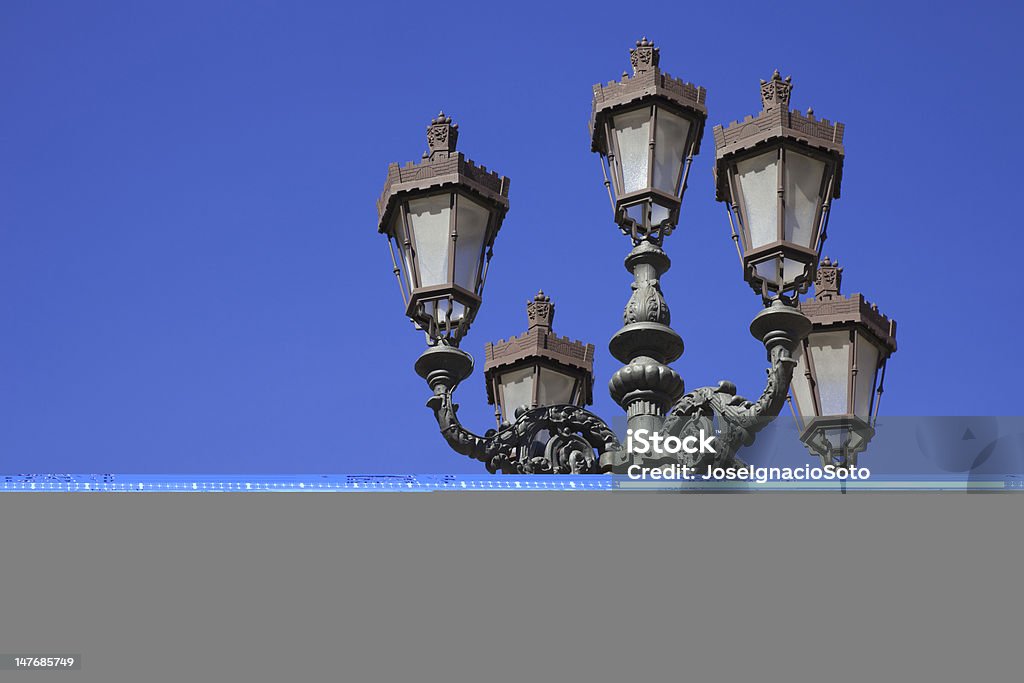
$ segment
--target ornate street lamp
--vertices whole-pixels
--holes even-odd
[[[806,115],[789,110],[791,78],[782,79],[776,69],[770,81],[761,81],[762,112],[756,116],[713,129],[716,147],[716,199],[727,204],[735,242],[743,265],[745,280],[767,299],[773,296],[806,292],[813,278],[825,238],[831,200],[839,197],[844,151],[842,144],[844,125],[816,119],[810,108]]]
[[[811,451],[819,456],[823,465],[852,468],[856,466],[857,455],[865,450],[873,434],[883,387],[886,360],[896,351],[896,323],[879,312],[877,305],[870,304],[860,293],[845,297],[840,294],[842,267],[826,257],[817,270],[814,298],[800,303],[800,308],[812,322],[813,329],[793,355],[797,363],[791,389],[801,429],[801,439]]]
[[[528,330],[521,335],[486,345],[484,373],[489,403],[496,406],[496,415],[499,425],[512,423],[522,412],[538,406],[567,404],[581,407],[592,403],[594,346],[553,334],[554,303],[541,291],[527,304]]]
[[[745,241],[744,276],[764,297],[766,306],[751,322],[750,332],[765,347],[770,365],[764,390],[755,402],[742,398],[731,381],[685,393],[683,379],[668,364],[682,356],[684,343],[672,324],[660,284],[671,263],[661,244],[677,224],[689,166],[698,150],[706,114],[704,89],[661,73],[659,49],[644,38],[630,52],[634,75],[594,88],[591,149],[601,154],[616,223],[634,244],[624,263],[634,279],[620,329],[608,343],[611,354],[624,364],[608,382],[612,398],[624,409],[630,430],[647,429],[684,440],[701,432],[715,435],[715,453],[669,455],[626,450],[606,423],[583,407],[591,403],[593,346],[558,337],[552,333],[553,305],[542,293],[528,303],[529,329],[524,334],[486,346],[485,378],[489,402],[495,405],[498,427],[478,436],[459,423],[453,392],[473,372],[473,357],[457,348],[478,308],[491,247],[507,208],[508,180],[476,168],[454,153],[454,127],[445,116],[431,122],[431,151],[421,165],[392,166],[379,204],[380,230],[398,242],[402,261],[394,263],[395,272],[409,290],[406,314],[428,333],[430,345],[414,365],[434,393],[427,404],[434,412],[442,434],[453,450],[483,462],[489,470],[510,473],[568,473],[623,472],[627,466],[679,464],[695,468],[740,466],[736,453],[782,409],[811,322],[785,293],[804,290],[814,270],[831,197],[838,196],[842,127],[786,111],[790,84],[777,77],[764,88],[766,111],[756,119],[717,130],[719,198],[736,204]],[[774,170],[775,203],[758,195],[769,168]],[[467,200],[480,207],[463,220]],[[765,225],[772,226],[772,239],[760,239]],[[441,240],[422,242],[422,235],[441,236]],[[797,274],[790,262],[802,264]]]
[[[459,126],[441,112],[427,128],[428,151],[420,163],[390,164],[382,195],[378,201],[379,231],[388,235],[393,265],[408,316],[418,328],[424,330],[432,344],[442,341],[456,346],[468,330],[479,308],[494,241],[508,208],[509,179],[477,166],[456,150]],[[401,258],[396,260],[393,242],[397,243]]]
[[[637,242],[646,238],[658,245],[678,222],[680,206],[692,157],[698,153],[707,113],[704,105],[706,89],[673,78],[659,70],[660,50],[644,37],[630,52],[633,76],[624,73],[622,80],[594,86],[593,110],[590,124],[592,135],[592,150],[601,154],[606,187],[611,183],[614,188],[613,203],[617,224]]]

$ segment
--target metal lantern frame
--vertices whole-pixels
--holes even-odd
[[[503,378],[510,372],[529,370],[532,374],[532,397],[527,409],[546,405],[540,401],[542,375],[546,370],[559,373],[573,380],[568,404],[580,407],[593,404],[593,375],[594,345],[556,335],[553,331],[554,303],[541,291],[527,304],[528,330],[520,335],[486,344],[484,373],[488,403],[495,406],[495,415],[499,426],[515,422],[517,406],[508,405],[503,388]]]
[[[705,89],[672,77],[659,69],[660,50],[644,37],[629,53],[634,72],[632,78],[624,73],[622,79],[593,87],[592,113],[590,123],[592,150],[601,154],[604,179],[617,223],[622,231],[638,243],[645,239],[659,244],[676,226],[692,160],[699,150],[707,114]],[[646,182],[641,189],[627,192],[623,156],[616,132],[616,119],[623,115],[646,112],[647,136]],[[666,142],[659,138],[659,130],[669,130],[658,125],[659,112],[679,117],[687,122],[687,131],[681,158],[668,192],[657,187],[656,170],[658,145]],[[661,221],[653,222],[653,206],[660,206],[665,215]],[[646,211],[638,220],[635,208]]]
[[[393,266],[407,315],[419,329],[424,330],[431,344],[446,343],[457,345],[467,332],[479,309],[495,240],[509,207],[508,199],[509,179],[474,163],[456,150],[458,127],[442,111],[427,128],[428,151],[418,163],[390,164],[382,195],[377,203],[379,220],[378,231],[388,236]],[[445,282],[423,284],[423,269],[410,210],[411,203],[436,197],[448,199],[448,220]],[[470,277],[473,287],[468,288],[459,283],[458,265],[465,262],[459,257],[460,203],[471,202],[488,212],[480,251],[469,256],[474,260]],[[459,316],[452,314],[460,308]],[[438,310],[445,310],[443,318]]]
[[[827,234],[827,227],[832,201],[840,197],[844,152],[842,143],[845,124],[815,118],[812,108],[805,114],[789,110],[792,82],[790,77],[783,79],[776,69],[770,81],[761,81],[762,112],[755,117],[713,128],[716,150],[715,180],[717,200],[726,203],[732,234],[744,271],[744,278],[753,289],[765,297],[805,293],[812,282]],[[744,198],[738,170],[740,164],[773,153],[776,172],[776,240],[755,246],[749,207]],[[787,238],[787,210],[788,175],[794,154],[822,162],[823,170],[818,189],[816,207],[807,246]],[[774,280],[770,280],[758,269],[767,263],[774,267]],[[787,261],[800,265],[799,273],[786,273]]]
[[[800,440],[826,464],[855,467],[857,455],[865,450],[873,436],[883,391],[887,361],[896,350],[896,321],[885,316],[859,293],[846,297],[840,294],[842,271],[838,263],[826,258],[818,267],[815,285],[815,298],[799,303],[800,310],[812,321],[812,331],[803,341],[798,356],[803,367],[803,377],[797,375],[790,387],[798,422],[801,428]],[[848,333],[845,412],[835,414],[825,413],[820,389],[821,381],[811,348],[824,334]],[[860,367],[860,344],[871,344],[878,353],[870,384],[866,411],[858,411],[858,405],[865,397],[858,394],[859,385],[864,386],[858,379],[859,374],[867,369]],[[846,434],[844,443],[833,443],[828,435],[838,432]],[[803,405],[810,398],[810,405]]]

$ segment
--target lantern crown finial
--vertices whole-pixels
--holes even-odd
[[[769,81],[761,80],[761,95],[763,110],[768,111],[780,107],[788,110],[791,92],[793,87],[791,75],[784,78],[782,78],[777,68]]]
[[[840,289],[843,269],[839,265],[838,261],[832,261],[827,255],[820,264],[815,277],[815,298],[820,301],[830,300],[841,296]]]
[[[458,124],[453,123],[451,118],[441,111],[430,123],[427,129],[427,138],[429,150],[429,158],[433,159],[439,155],[445,157],[449,156],[456,151],[458,135]]]
[[[660,48],[656,47],[653,42],[648,40],[645,36],[636,42],[636,47],[630,49],[630,59],[635,76],[657,69],[660,61]]]
[[[553,319],[554,315],[554,305],[548,296],[541,290],[533,299],[527,303],[527,313],[530,330],[539,327],[549,331],[552,330]]]

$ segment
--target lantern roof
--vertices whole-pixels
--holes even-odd
[[[378,231],[384,233],[388,231],[392,213],[399,197],[411,193],[422,193],[450,186],[458,186],[475,194],[495,205],[503,216],[509,207],[508,199],[509,179],[474,163],[456,150],[458,135],[458,125],[442,111],[427,127],[428,151],[424,153],[421,162],[408,162],[404,165],[393,163],[389,164],[383,191],[377,202],[379,221]]]
[[[771,142],[786,140],[802,143],[812,148],[837,157],[833,194],[833,198],[839,198],[844,153],[843,140],[845,127],[843,123],[815,118],[813,109],[809,108],[805,114],[789,108],[790,96],[793,86],[791,77],[781,78],[779,71],[775,70],[770,81],[761,80],[762,111],[755,116],[747,116],[740,122],[734,121],[726,126],[715,125],[712,130],[716,148],[716,157],[719,163],[725,158],[745,153]],[[717,201],[726,201],[729,196],[727,175],[719,172],[717,162],[715,169]]]
[[[489,404],[495,404],[495,399],[492,378],[499,372],[516,365],[524,365],[537,360],[577,375],[585,374],[589,380],[584,383],[586,387],[585,404],[593,403],[592,388],[592,378],[594,354],[594,345],[558,336],[553,332],[554,304],[549,297],[541,291],[527,303],[528,330],[520,335],[485,344],[485,361],[484,370]]]
[[[607,149],[603,121],[610,111],[648,99],[661,99],[677,107],[695,113],[699,121],[695,134],[694,154],[698,153],[707,111],[705,104],[706,89],[673,77],[659,69],[660,49],[645,37],[636,42],[636,47],[630,49],[630,57],[634,72],[631,77],[624,71],[621,80],[609,82],[605,85],[597,84],[593,86],[592,116],[589,124],[592,136],[592,151],[601,152]]]
[[[896,321],[890,319],[879,311],[877,304],[871,303],[858,293],[845,298],[840,292],[840,288],[843,270],[837,261],[833,261],[827,256],[820,264],[815,277],[815,298],[799,302],[799,309],[811,320],[815,330],[855,326],[859,326],[867,332],[886,350],[888,355],[896,351]]]

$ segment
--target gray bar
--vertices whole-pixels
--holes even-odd
[[[82,666],[82,656],[78,654],[0,654],[0,670],[80,670]]]

